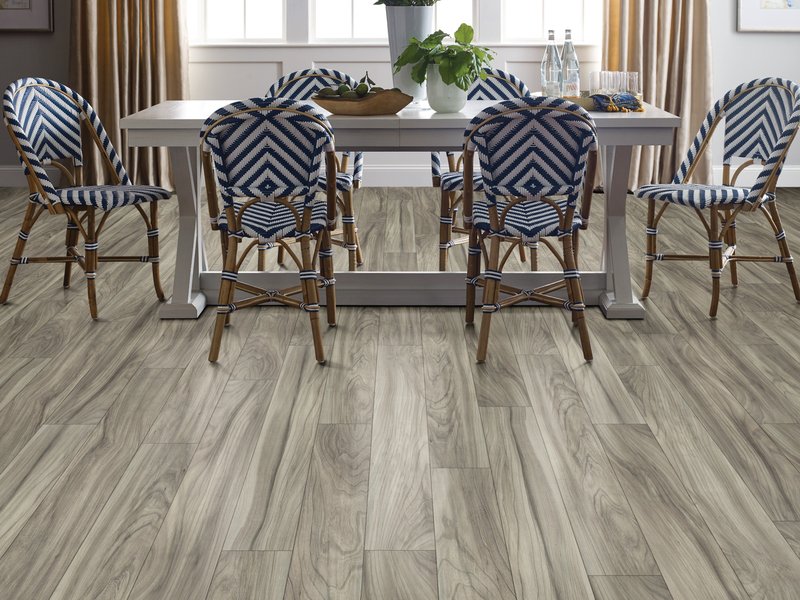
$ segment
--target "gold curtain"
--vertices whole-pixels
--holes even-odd
[[[631,189],[650,183],[670,182],[713,102],[709,9],[707,0],[604,0],[606,21],[603,48],[603,69],[614,71],[639,71],[644,101],[683,117],[672,147],[644,147],[634,152],[629,184]],[[694,181],[711,183],[711,152],[706,152],[695,174]]]
[[[181,0],[72,0],[72,37],[70,59],[70,84],[93,105],[108,132],[114,146],[120,154],[128,174],[135,183],[172,187],[166,151],[146,148],[129,148],[119,126],[121,118],[168,99],[182,99],[187,95],[188,85],[187,78],[188,46]],[[96,155],[86,152],[85,163],[86,183],[101,183],[107,180]]]

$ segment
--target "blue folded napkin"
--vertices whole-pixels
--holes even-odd
[[[599,111],[610,112],[640,112],[644,110],[641,102],[637,97],[630,93],[619,93],[614,95],[598,94],[591,95],[591,97],[595,104],[595,109]]]

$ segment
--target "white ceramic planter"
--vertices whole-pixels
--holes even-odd
[[[429,65],[426,78],[428,103],[434,111],[442,113],[457,113],[464,107],[467,101],[467,92],[454,84],[450,85],[444,83],[441,78],[438,65]]]
[[[422,40],[434,32],[434,6],[385,6],[387,19],[391,65],[395,63],[400,54],[405,50],[411,37]],[[393,85],[405,93],[413,96],[416,103],[426,98],[425,86],[415,83],[411,77],[411,65],[407,65],[398,73],[393,74]]]

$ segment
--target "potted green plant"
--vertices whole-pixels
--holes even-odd
[[[424,39],[434,31],[435,4],[440,0],[377,0],[375,4],[385,6],[387,20],[390,56],[391,65],[395,63],[401,52],[406,46],[411,38]],[[425,87],[412,80],[409,67],[398,71],[393,74],[393,86],[414,97],[417,102],[425,100]]]
[[[466,103],[468,90],[478,78],[485,78],[484,67],[489,65],[494,56],[490,49],[472,44],[474,29],[463,22],[453,36],[439,30],[421,41],[417,38],[413,38],[394,64],[395,71],[411,65],[411,77],[418,85],[427,81],[427,95],[430,106],[437,112],[458,112]],[[451,38],[454,43],[444,43]]]

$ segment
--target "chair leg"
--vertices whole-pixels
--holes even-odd
[[[319,323],[319,309],[317,289],[317,276],[316,271],[313,266],[312,255],[310,245],[310,239],[308,236],[300,237],[301,254],[302,258],[301,283],[303,294],[303,307],[309,316],[312,333],[316,359],[318,363],[323,364],[325,363],[324,351]]]
[[[735,247],[737,242],[736,239],[736,221],[731,222],[731,210],[725,210],[725,224],[730,223],[730,226],[726,232],[725,241],[726,245]],[[728,265],[731,275],[731,282],[734,287],[738,285],[738,273],[736,261],[730,261]]]
[[[226,255],[221,280],[217,311],[214,330],[212,336],[211,346],[209,354],[209,362],[216,362],[218,358],[224,329],[229,320],[230,310],[229,305],[231,301],[237,277],[237,259],[239,238],[228,238]]]
[[[787,268],[796,301],[800,303],[800,285],[794,265],[785,232],[783,229],[776,202],[769,203],[768,210],[775,227],[778,231],[776,237],[782,257]]]
[[[349,255],[348,260],[349,271],[355,271],[358,262],[357,257],[358,246],[355,231],[355,219],[353,211],[352,194],[351,190],[342,192],[343,202],[343,208],[342,221],[345,245]]]
[[[154,287],[158,300],[164,302],[165,296],[160,277],[160,255],[159,242],[158,219],[158,206],[156,202],[150,202],[150,216],[151,230],[147,232],[148,240],[148,249],[152,270],[153,281]]]
[[[539,263],[538,242],[534,243],[536,244],[531,245],[529,249],[530,259],[530,267],[531,271],[538,271]]]
[[[357,248],[356,251],[356,262],[358,267],[363,266],[364,262],[362,251],[362,247],[360,243],[360,239],[358,233],[358,228],[354,223],[354,235],[355,243]]]
[[[258,271],[262,272],[266,270],[266,255],[267,251],[266,247],[259,243],[257,249],[257,267]],[[280,251],[284,250],[280,246]]]
[[[575,259],[575,254],[572,244],[572,236],[564,236],[563,241],[563,249],[566,268],[564,273],[567,284],[567,292],[572,315],[573,324],[578,327],[581,345],[585,361],[592,361],[593,356],[585,314],[585,303],[580,276]]]
[[[79,238],[79,227],[68,218],[66,233],[65,238],[66,254],[67,258],[71,258],[70,249],[76,248]],[[69,288],[71,284],[71,277],[73,261],[69,261],[65,263],[63,286],[65,288]]]
[[[722,271],[722,251],[723,241],[719,239],[720,227],[720,216],[717,208],[711,207],[710,226],[711,234],[709,238],[709,266],[711,271],[712,283],[712,297],[709,315],[712,318],[716,317],[720,298],[720,287]]]
[[[656,207],[654,198],[648,201],[648,211],[646,231],[646,247],[645,278],[641,298],[644,299],[648,297],[651,289],[654,265],[657,246],[657,233],[655,227],[655,211]]]
[[[0,298],[0,304],[6,304],[17,268],[23,256],[24,249],[34,221],[34,216],[36,212],[36,207],[33,203],[29,202],[23,220],[13,253]]]
[[[96,320],[98,317],[98,312],[96,296],[96,273],[98,265],[98,242],[96,232],[96,212],[95,208],[91,207],[87,209],[87,217],[85,226],[86,232],[85,247],[86,255],[85,259],[86,265],[87,292],[91,317]]]
[[[330,231],[324,229],[321,234],[322,238],[320,252],[320,266],[323,278],[327,281],[325,283],[327,320],[330,327],[336,326],[336,301],[333,259],[333,254],[331,246]]]
[[[447,271],[448,253],[452,238],[452,232],[453,220],[451,206],[451,197],[450,193],[442,189],[440,194],[441,198],[440,205],[440,229],[439,252],[439,272]]]
[[[484,291],[483,312],[481,327],[479,334],[477,354],[477,362],[481,363],[485,361],[487,353],[492,314],[497,311],[497,305],[499,298],[499,288],[501,277],[499,266],[500,238],[494,237],[491,240],[488,264],[486,270],[486,278]]]
[[[278,250],[277,259],[277,264],[282,267],[286,266],[285,265],[285,250],[283,246],[279,246]]]
[[[470,228],[468,251],[467,277],[466,290],[466,313],[465,320],[466,324],[472,324],[474,320],[475,304],[477,289],[475,281],[480,272],[481,252],[477,228]]]

